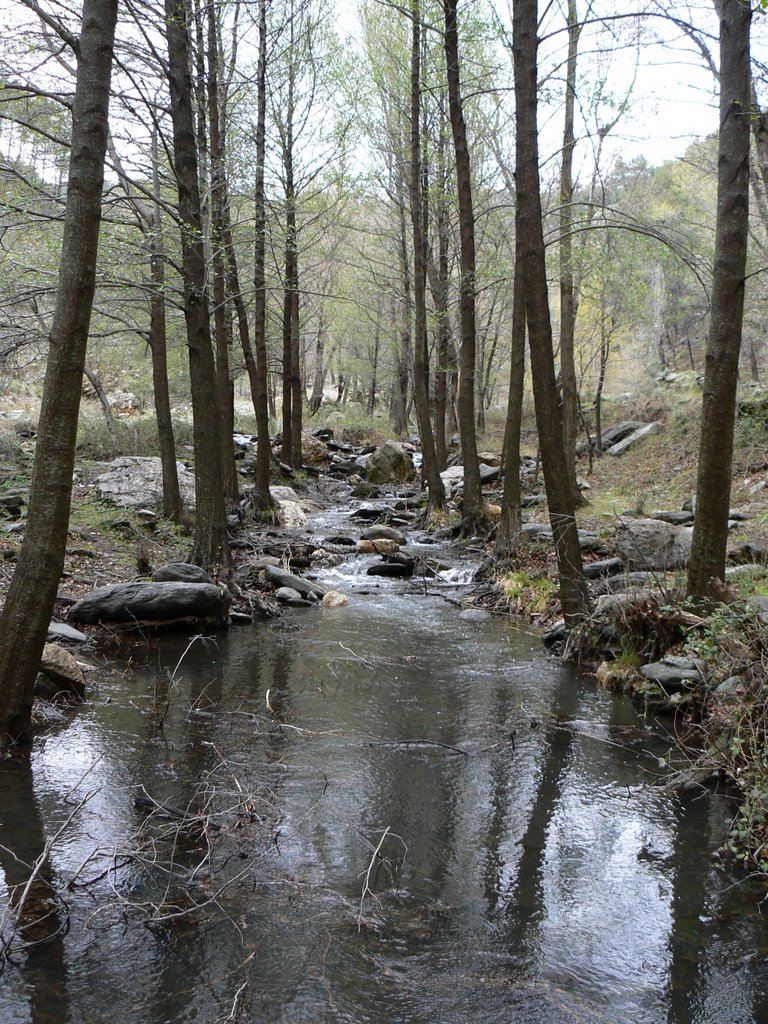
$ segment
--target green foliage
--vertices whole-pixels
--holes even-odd
[[[555,594],[557,587],[555,583],[545,577],[530,575],[522,570],[514,570],[502,574],[498,579],[498,585],[505,598],[515,605],[518,612],[525,614],[536,615],[541,614],[546,611]]]

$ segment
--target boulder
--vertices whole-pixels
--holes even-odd
[[[178,582],[154,582],[118,584],[99,588],[78,601],[69,609],[69,618],[76,622],[90,623],[167,622],[182,619],[198,619],[208,622],[219,622],[227,616],[229,607],[229,597],[223,589],[213,584]]]
[[[351,497],[355,498],[366,499],[377,498],[380,494],[380,488],[376,485],[365,481],[361,481],[354,486],[351,492]]]
[[[35,686],[35,693],[48,701],[60,694],[82,700],[85,695],[85,679],[82,671],[71,653],[57,644],[50,643],[45,645],[40,664],[40,674]]]
[[[329,450],[326,444],[318,437],[306,432],[302,432],[301,442],[302,450],[302,460],[305,465],[311,466],[320,464],[328,461],[329,457]]]
[[[65,623],[51,622],[48,628],[48,638],[52,640],[65,640],[72,643],[76,643],[80,644],[88,642],[88,636],[75,628]]]
[[[388,440],[368,457],[365,466],[366,477],[369,482],[378,484],[411,482],[415,477],[416,471],[412,460],[400,443]]]
[[[654,421],[639,428],[634,431],[617,443],[613,444],[606,451],[607,454],[614,456],[619,456],[636,443],[657,430],[660,426],[659,422]]]
[[[383,555],[388,554],[392,554],[399,550],[400,545],[394,540],[387,538],[368,540],[362,539],[357,546],[358,553],[363,554],[378,554]]]
[[[288,586],[284,586],[277,589],[275,593],[275,597],[280,603],[292,606],[305,607],[309,606],[313,603],[305,597],[297,590]]]
[[[361,540],[371,541],[376,540],[390,540],[403,547],[407,542],[405,534],[395,528],[380,524],[370,527],[361,533]]]
[[[613,445],[646,425],[641,421],[621,421],[620,423],[615,424],[601,432],[601,438],[602,446],[604,451]],[[582,441],[577,445],[576,450],[577,454],[582,454],[587,451],[588,445],[586,441]],[[596,439],[590,439],[590,443],[594,449],[596,443]]]
[[[388,578],[409,578],[413,575],[414,567],[415,566],[396,562],[387,562],[374,565],[368,568],[367,575],[372,576],[378,576]]]
[[[483,485],[497,480],[500,474],[500,465],[489,466],[481,462],[478,467],[481,484]]]
[[[458,617],[461,621],[479,622],[491,620],[491,614],[486,610],[478,608],[467,608],[460,613]]]
[[[152,574],[152,581],[157,582],[179,582],[212,584],[213,581],[207,571],[201,567],[190,563],[180,562],[169,562],[157,568]]]
[[[322,599],[322,605],[326,608],[335,608],[348,606],[349,602],[349,598],[344,594],[338,591],[332,590],[326,593]]]
[[[634,593],[647,590],[665,583],[665,579],[659,580],[658,576],[650,572],[640,571],[622,573],[612,576],[602,577],[598,589],[598,594],[616,594],[629,592]]]
[[[303,597],[309,597],[313,596],[321,599],[327,593],[327,589],[304,578],[284,571],[272,565],[265,565],[264,570],[268,580],[276,587],[286,587],[294,589]]]
[[[18,518],[21,514],[23,506],[27,504],[28,498],[26,491],[18,490],[0,495],[0,514],[6,515],[11,518]]]
[[[163,490],[161,460],[157,457],[121,457],[110,463],[105,473],[101,474],[94,482],[97,491],[100,497],[109,500],[119,507],[137,509],[147,506],[162,508]],[[180,491],[185,506],[191,509],[195,506],[195,493],[194,474],[188,471],[182,462],[177,464]]]
[[[678,511],[665,511],[655,511],[652,516],[653,519],[677,525],[692,525],[694,518],[694,513],[686,510]]]
[[[666,691],[678,691],[691,689],[693,685],[701,681],[701,674],[696,664],[692,659],[674,656],[666,656],[661,661],[645,665],[640,668],[640,673],[645,679],[658,684]]]
[[[628,522],[622,522],[616,530],[616,549],[626,568],[656,571],[683,568],[687,565],[691,552],[692,528],[679,526],[653,519],[641,519]]]
[[[307,517],[298,501],[284,500],[278,500],[276,503],[279,514],[280,523],[284,528],[289,529],[304,528],[307,524]]]
[[[612,575],[619,572],[622,567],[622,561],[618,558],[609,558],[584,564],[583,569],[584,575],[586,579],[590,580]]]

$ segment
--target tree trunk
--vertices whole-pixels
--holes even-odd
[[[399,254],[401,266],[402,294],[400,308],[400,340],[396,350],[396,373],[394,384],[392,409],[394,430],[397,436],[405,436],[408,432],[408,402],[411,356],[411,275],[408,254],[405,208],[405,202],[402,196],[404,189],[402,174],[398,173],[397,186],[397,199],[399,219]]]
[[[740,0],[722,0],[720,7],[720,120],[718,162],[718,194],[710,324],[706,354],[693,542],[688,572],[688,595],[701,599],[713,597],[715,581],[724,580],[731,481],[737,379],[742,330],[748,228],[750,112],[750,33],[751,7]]]
[[[269,433],[270,395],[269,391],[266,328],[266,286],[265,263],[266,228],[265,177],[266,142],[266,37],[267,33],[266,0],[259,0],[259,42],[257,72],[257,110],[254,199],[254,345],[256,357],[255,374],[251,375],[252,394],[257,424],[257,453],[256,476],[252,497],[255,507],[262,510],[270,507],[271,501],[269,490],[271,455],[271,446]]]
[[[428,362],[426,292],[426,272],[422,175],[420,100],[421,80],[421,14],[419,0],[412,0],[411,105],[411,172],[410,191],[414,254],[414,332],[413,391],[422,449],[422,478],[428,488],[430,509],[434,511],[443,509],[445,502],[445,488],[438,469],[431,420],[427,384]]]
[[[72,131],[66,208],[56,298],[40,416],[25,539],[0,620],[0,749],[31,739],[31,713],[34,685],[65,557],[78,418],[87,341],[94,293],[108,124],[108,111],[117,0],[84,0],[77,56],[77,72],[72,114]]]
[[[367,404],[367,410],[369,415],[373,415],[376,407],[377,393],[377,381],[381,326],[381,302],[379,298],[377,305],[374,338],[370,382]]]
[[[516,172],[518,225],[536,417],[547,498],[560,579],[560,599],[566,623],[570,628],[589,612],[589,600],[584,577],[573,503],[568,482],[554,365],[554,357],[547,285],[538,164],[537,109],[537,0],[516,0],[513,15],[513,43],[516,113]]]
[[[312,392],[309,403],[310,414],[314,416],[319,410],[322,403],[326,369],[324,361],[325,343],[325,331],[324,312],[322,306],[319,313],[315,349],[315,364],[314,368]]]
[[[602,397],[610,348],[610,338],[606,332],[604,318],[601,317],[600,330],[601,335],[598,378],[594,401],[595,419],[595,446],[597,457],[601,457],[603,453],[602,424]]]
[[[292,15],[289,24],[289,59],[285,122],[281,140],[285,196],[284,300],[283,311],[283,394],[282,421],[283,435],[282,460],[294,468],[300,468],[302,461],[301,439],[302,419],[302,396],[299,351],[298,238],[294,167],[294,132],[296,71],[292,54],[294,45],[294,20]]]
[[[229,353],[231,342],[231,333],[227,313],[224,230],[225,184],[225,148],[222,132],[222,120],[219,101],[219,35],[214,4],[207,6],[207,21],[208,63],[206,80],[210,139],[211,191],[210,238],[213,278],[214,328],[216,359],[216,380],[215,385],[219,418],[219,433],[223,484],[225,500],[228,506],[236,508],[239,500],[239,489],[234,454],[233,436],[234,430],[234,405]]]
[[[168,73],[174,148],[174,169],[178,188],[185,317],[190,374],[195,458],[196,508],[194,541],[189,560],[204,566],[220,568],[226,577],[231,567],[224,499],[215,380],[215,365],[211,340],[199,188],[196,140],[192,104],[192,88],[189,70],[189,43],[187,23],[187,0],[165,0]]]
[[[522,522],[520,468],[520,449],[525,368],[526,319],[519,223],[516,235],[509,388],[503,455],[504,472],[501,516],[496,537],[495,549],[497,556],[506,556],[520,546],[522,541]]]
[[[453,136],[456,166],[461,258],[460,300],[461,342],[459,357],[458,415],[464,473],[462,517],[463,533],[473,533],[482,514],[482,497],[475,428],[475,354],[476,341],[475,312],[475,232],[470,165],[461,95],[457,16],[457,0],[444,0],[444,16],[445,32],[444,41],[449,99],[449,112]]]
[[[117,436],[114,420],[109,400],[104,390],[97,372],[93,371],[86,365],[83,372],[93,388],[102,408],[112,448],[113,458],[122,454]]]
[[[568,482],[574,505],[582,504],[584,500],[577,486],[575,454],[578,416],[578,397],[574,355],[577,297],[574,283],[572,233],[573,227],[573,157],[575,145],[574,120],[578,43],[581,30],[576,9],[576,0],[568,0],[568,47],[565,89],[565,114],[560,183],[559,247],[560,269],[560,368],[562,403],[562,425]]]
[[[160,186],[158,140],[157,131],[153,129],[152,137],[153,194],[154,206],[152,213],[152,224],[148,225],[150,237],[150,271],[152,287],[150,302],[150,335],[149,340],[152,362],[154,403],[158,431],[163,485],[163,513],[172,522],[181,523],[183,510],[179,484],[167,369],[167,342],[165,296],[165,263]]]

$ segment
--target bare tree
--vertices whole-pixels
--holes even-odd
[[[117,11],[117,0],[84,0],[80,36],[75,39],[62,29],[63,43],[72,47],[78,62],[72,117],[72,134],[66,208],[55,309],[52,325],[25,537],[18,563],[0,619],[0,749],[29,739],[34,685],[65,556],[71,498],[77,426],[87,342],[95,289],[113,51]]]
[[[519,240],[536,417],[548,505],[558,565],[561,604],[567,626],[574,626],[588,611],[589,599],[584,578],[572,496],[569,488],[554,367],[554,356],[546,272],[538,160],[537,99],[537,0],[515,0],[513,15],[513,47],[516,107],[516,175]]]
[[[687,582],[688,594],[701,599],[713,597],[716,581],[724,579],[731,480],[737,381],[742,332],[748,228],[750,124],[751,112],[750,47],[751,6],[739,0],[723,0],[718,6],[720,21],[720,123],[718,153],[718,197],[710,324],[706,354],[693,542]]]
[[[197,137],[192,104],[192,85],[189,68],[188,0],[165,0],[168,71],[173,129],[174,169],[178,190],[185,314],[194,428],[196,507],[194,543],[190,558],[201,565],[220,568],[225,577],[232,566],[228,540],[219,438],[220,432],[215,381],[215,364],[211,339],[209,307],[206,285],[206,265],[198,171]]]
[[[482,497],[475,428],[476,328],[475,296],[476,282],[475,233],[470,162],[461,92],[457,13],[457,0],[444,0],[444,40],[449,102],[449,113],[454,143],[459,213],[461,264],[460,297],[461,339],[459,367],[458,415],[464,471],[463,498],[463,527],[466,532],[471,532],[482,514]]]

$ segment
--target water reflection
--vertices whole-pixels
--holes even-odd
[[[66,905],[59,892],[62,883],[54,876],[48,855],[43,825],[34,791],[32,767],[26,763],[0,763],[0,868],[4,877],[5,890],[0,901],[0,915],[4,926],[0,931],[0,1018],[3,1006],[2,981],[19,974],[31,1024],[51,1024],[66,1021],[68,1016],[68,989],[64,950],[64,938],[68,923]]]
[[[56,877],[69,879],[95,848],[89,885],[70,894],[71,934],[52,939],[44,978],[7,968],[0,982],[0,1020],[102,1019],[119,1004],[122,1024],[170,1024],[227,1017],[239,988],[244,1020],[428,1023],[451,1021],[547,1024],[580,1021],[644,1024],[744,1024],[768,1020],[765,922],[707,855],[724,829],[726,810],[719,799],[681,803],[651,783],[640,751],[620,745],[628,734],[653,743],[625,699],[604,694],[541,655],[535,641],[498,623],[464,624],[446,603],[382,586],[345,609],[292,612],[278,624],[234,629],[188,651],[172,686],[168,681],[189,639],[169,636],[152,643],[141,675],[105,677],[100,697],[83,710],[66,733],[49,739],[36,762],[37,820],[6,817],[6,806],[34,806],[30,779],[0,783],[2,828],[32,860],[66,818],[61,798],[84,772],[96,795],[51,853]],[[213,839],[205,873],[196,869],[206,852],[193,841],[166,846],[132,803],[138,783],[156,798],[222,818],[223,828]],[[189,912],[156,928],[151,909],[167,891],[177,901],[190,893]],[[0,861],[9,886],[17,881],[7,857]],[[148,850],[163,862],[147,870]],[[164,869],[173,855],[173,883]]]

